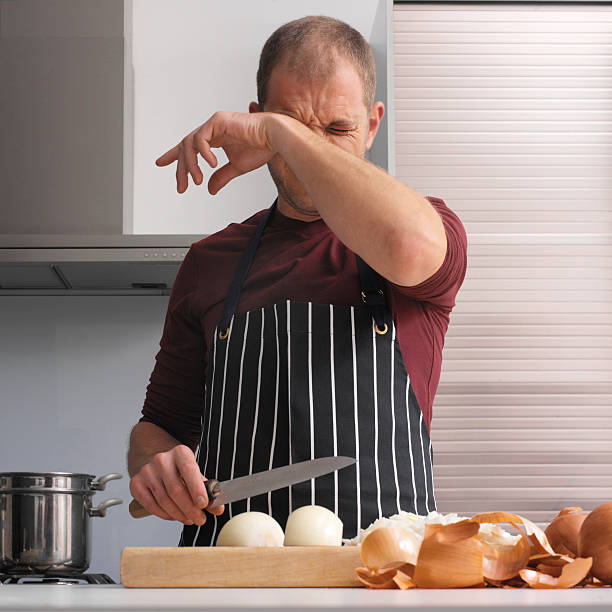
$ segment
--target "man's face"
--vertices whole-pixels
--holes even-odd
[[[341,58],[337,58],[336,71],[327,79],[308,80],[289,70],[282,64],[274,68],[270,76],[264,111],[285,114],[297,119],[319,135],[348,152],[362,158],[371,145],[384,110],[382,103],[376,103],[370,114],[363,100],[363,91],[361,79],[352,64]],[[315,220],[320,216],[310,197],[295,175],[279,155],[275,155],[268,163],[268,167],[279,193],[279,206],[282,198],[303,220]]]

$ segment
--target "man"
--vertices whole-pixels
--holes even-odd
[[[218,165],[212,148],[223,147],[229,162],[212,173],[207,186],[214,195],[234,178],[267,164],[279,194],[272,207],[191,245],[173,287],[163,333],[140,422],[133,428],[128,459],[132,494],[148,511],[162,518],[184,522],[181,545],[213,545],[222,525],[233,515],[250,509],[270,513],[283,525],[290,510],[311,503],[327,506],[344,520],[344,537],[352,537],[377,518],[403,509],[423,514],[435,509],[429,429],[433,399],[440,375],[442,348],[451,310],[466,269],[466,236],[460,221],[439,198],[426,198],[364,159],[385,111],[382,102],[374,102],[375,70],[371,49],[361,35],[345,23],[326,17],[306,17],[281,26],[264,44],[257,75],[258,103],[251,102],[248,114],[219,112],[156,161],[161,167],[176,162],[177,192],[186,191],[189,173],[198,186],[204,179],[197,160],[198,152],[212,169]],[[202,477],[228,479],[295,462],[328,455],[351,455],[359,460],[356,466],[291,487],[211,510],[212,519],[201,510],[208,503]]]

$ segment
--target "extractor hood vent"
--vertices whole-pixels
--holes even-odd
[[[168,295],[182,261],[190,245],[203,237],[192,235],[124,235],[120,236],[0,236],[0,296],[5,295]]]

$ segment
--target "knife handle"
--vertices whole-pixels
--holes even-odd
[[[134,518],[143,518],[152,514],[144,508],[137,500],[133,499],[132,500],[129,505],[129,509],[130,515]],[[208,480],[204,482],[208,498],[208,505],[212,504],[219,492],[218,486],[219,482],[216,480]]]

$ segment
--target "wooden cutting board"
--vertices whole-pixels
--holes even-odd
[[[359,547],[315,547],[152,547],[124,548],[121,558],[121,583],[127,587],[223,587],[359,587],[363,586],[357,579],[355,569],[362,565]]]

